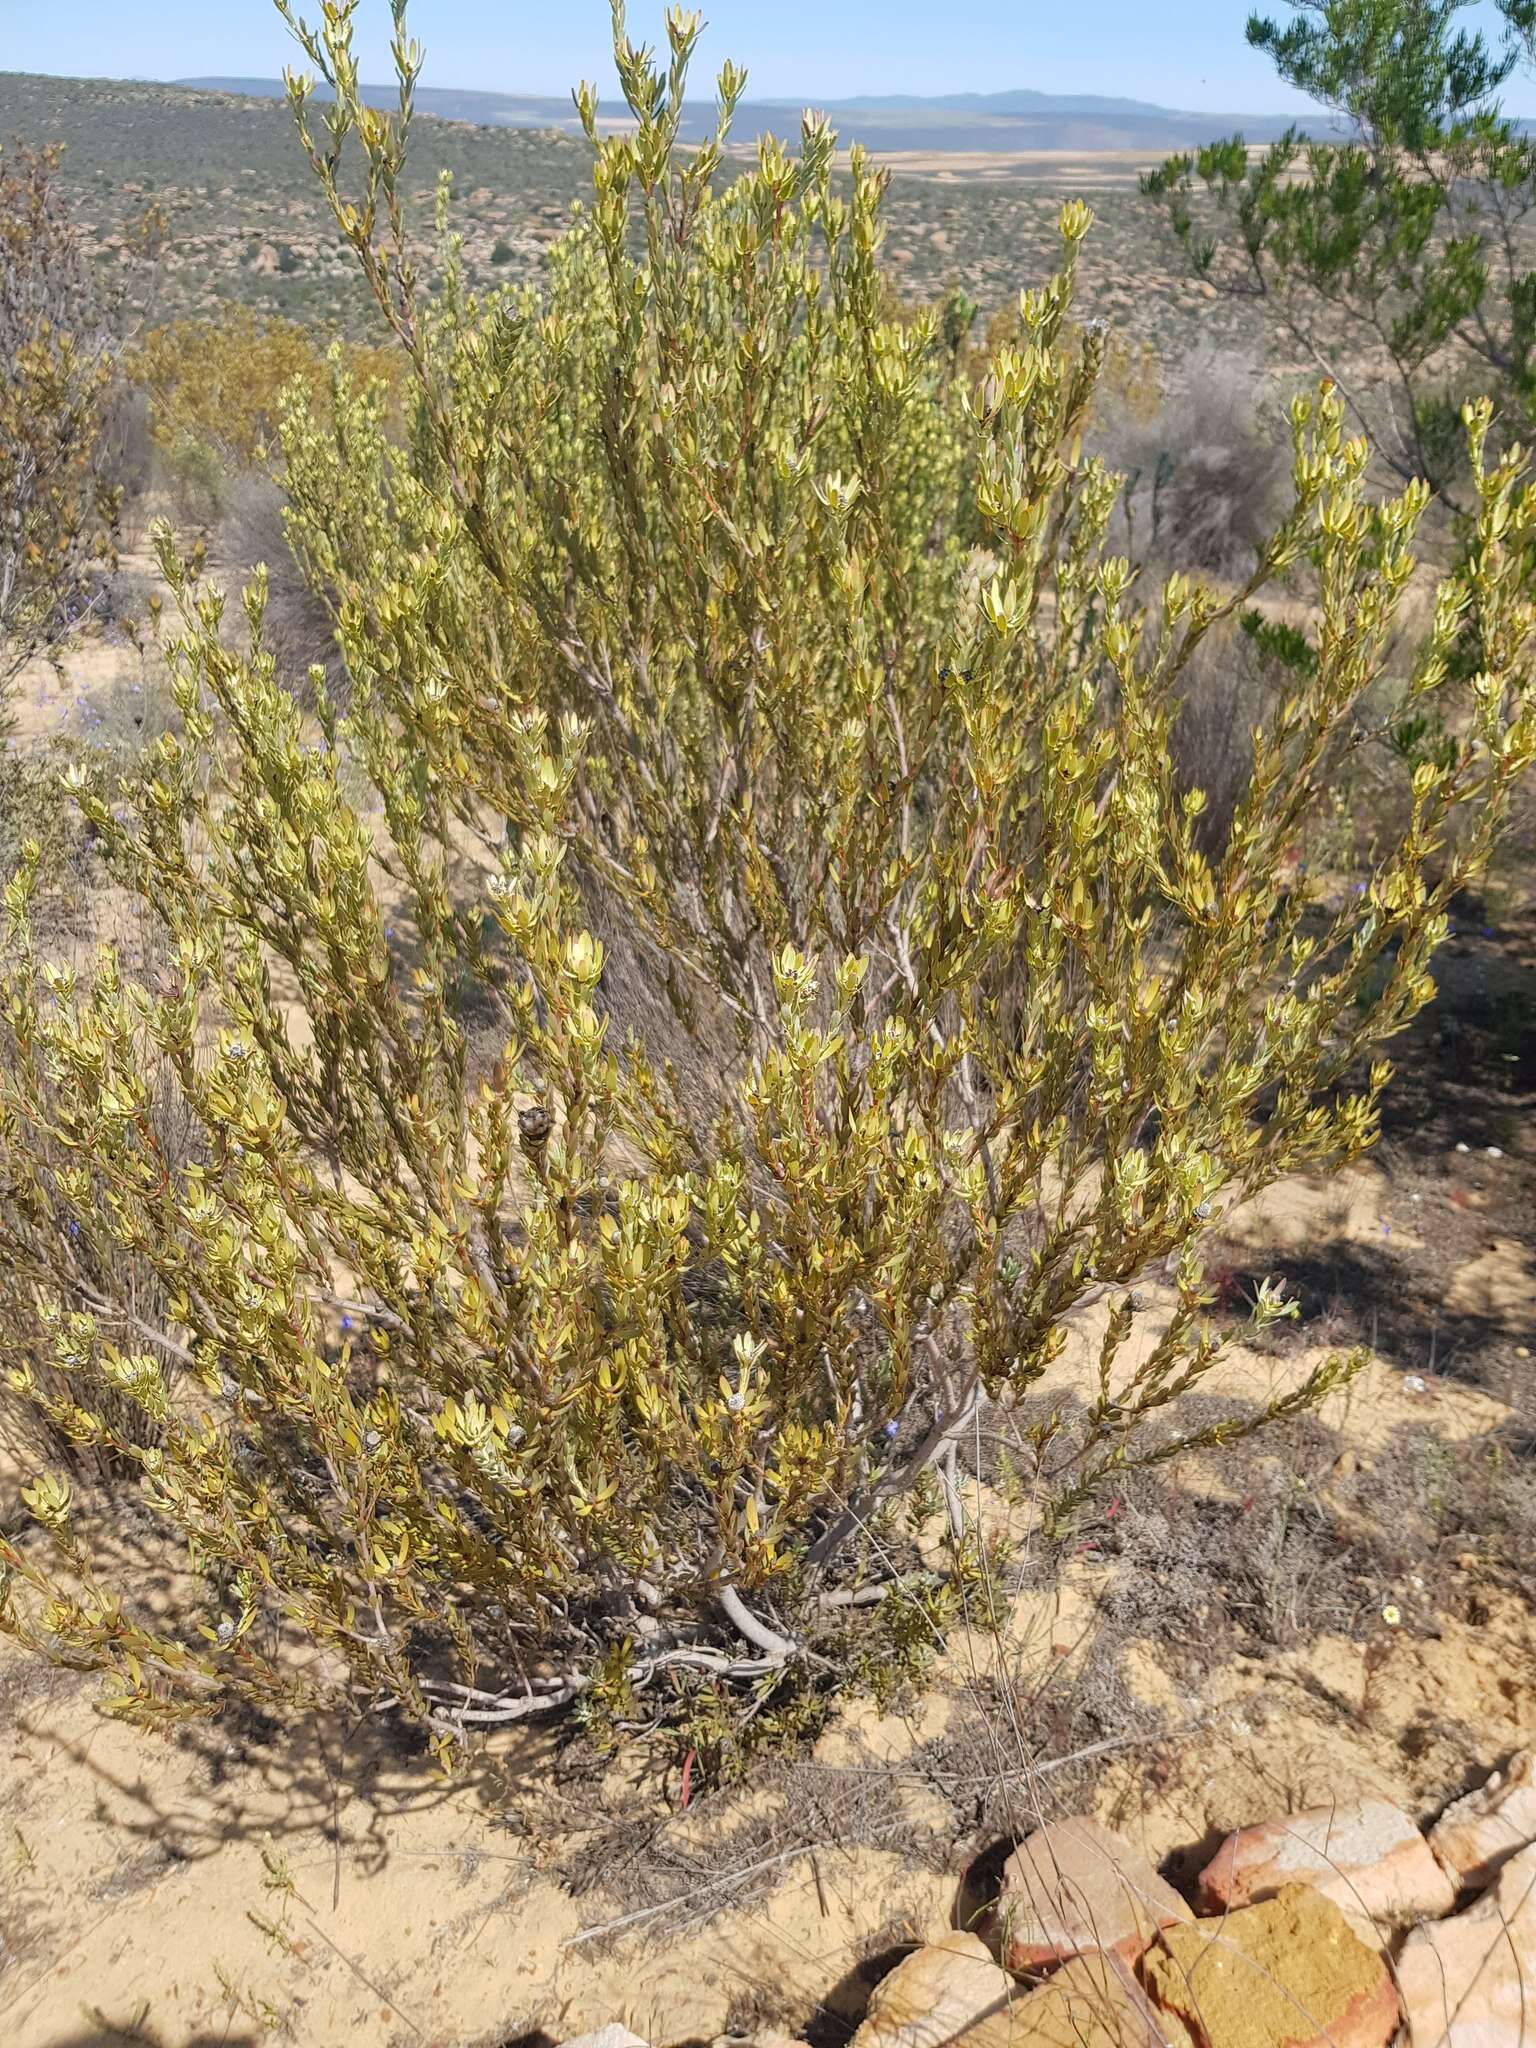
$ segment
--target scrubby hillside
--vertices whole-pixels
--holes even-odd
[[[0,134],[66,145],[63,180],[98,261],[120,282],[131,305],[156,319],[212,310],[231,299],[268,311],[361,333],[369,323],[370,305],[294,141],[289,111],[277,100],[161,85],[0,73]],[[906,291],[922,297],[956,280],[989,309],[1049,274],[1062,191],[1093,189],[1099,224],[1082,279],[1081,307],[1180,356],[1194,339],[1250,338],[1255,328],[1247,309],[1214,304],[1205,287],[1176,275],[1164,237],[1133,189],[1134,165],[1085,152],[1070,161],[1029,162],[973,155],[896,176],[888,207],[887,263]],[[436,180],[447,171],[454,184],[453,228],[464,236],[467,273],[479,285],[534,275],[590,178],[590,152],[581,137],[525,128],[477,126],[425,116],[418,119],[407,202],[420,234],[430,239]]]

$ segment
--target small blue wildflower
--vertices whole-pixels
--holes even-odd
[[[894,1420],[890,1420],[884,1426],[883,1434],[887,1440],[894,1440],[899,1432],[899,1424]]]
[[[353,1321],[350,1315],[343,1315],[341,1319],[341,1326],[343,1330],[351,1330],[353,1326]]]

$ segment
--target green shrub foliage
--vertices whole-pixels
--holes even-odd
[[[1454,510],[1473,512],[1477,495],[1466,487],[1458,412],[1467,393],[1487,394],[1516,433],[1536,415],[1536,277],[1530,261],[1529,222],[1536,195],[1536,141],[1497,102],[1498,91],[1536,51],[1536,9],[1531,0],[1495,0],[1497,36],[1458,25],[1468,0],[1301,0],[1284,24],[1257,13],[1247,21],[1247,41],[1270,57],[1283,79],[1325,108],[1329,123],[1309,141],[1296,129],[1252,159],[1239,134],[1173,157],[1142,179],[1142,190],[1159,204],[1193,272],[1236,294],[1255,296],[1317,362],[1327,363],[1383,462],[1404,479],[1428,476]]]
[[[718,182],[740,72],[721,74],[720,141],[685,156],[675,130],[697,19],[673,12],[664,66],[617,35],[634,133],[592,137],[596,188],[535,291],[420,293],[397,207],[418,56],[398,10],[399,115],[361,105],[345,0],[303,42],[335,103],[291,89],[305,143],[415,379],[413,432],[388,438],[378,388],[291,399],[285,431],[294,543],[337,596],[351,705],[308,722],[262,644],[262,580],[246,594],[250,636],[222,635],[222,600],[158,542],[182,620],[169,652],[181,721],[116,803],[77,793],[117,877],[162,933],[154,968],[42,959],[28,923],[35,862],[6,889],[0,1250],[11,1372],[69,1438],[111,1453],[190,1565],[185,1609],[138,1602],[62,1469],[27,1490],[40,1535],[4,1544],[8,1629],[47,1652],[105,1668],[119,1710],[313,1698],[399,1706],[443,1739],[575,1699],[620,1720],[646,1688],[709,1688],[711,1701],[852,1668],[861,1618],[899,1643],[937,1620],[942,1595],[904,1547],[903,1501],[948,1498],[957,1573],[975,1569],[954,1462],[984,1403],[1057,1523],[1107,1477],[1251,1426],[1189,1413],[1222,1354],[1198,1247],[1223,1208],[1290,1171],[1334,1168],[1370,1145],[1388,1069],[1371,1055],[1425,1003],[1448,898],[1480,869],[1535,740],[1527,587],[1536,509],[1517,455],[1485,468],[1486,410],[1468,414],[1482,512],[1463,570],[1442,586],[1401,688],[1446,703],[1442,753],[1413,769],[1407,828],[1343,910],[1312,900],[1286,863],[1387,660],[1427,491],[1376,501],[1332,391],[1294,404],[1294,503],[1245,586],[1218,593],[1177,575],[1147,594],[1104,545],[1118,485],[1080,451],[1105,337],[1066,325],[1087,208],[1065,207],[1060,274],[1022,295],[1017,336],[962,373],[936,314],[894,315],[880,269],[882,176],[808,118],[797,157],[764,140],[751,167]],[[1214,855],[1169,764],[1181,673],[1213,629],[1282,577],[1316,605],[1318,657],[1253,736],[1251,777]],[[1352,1369],[1336,1358],[1270,1410],[1311,1404]],[[133,1305],[111,1291],[125,1253],[154,1277]],[[1091,1363],[1068,1387],[1062,1354],[1092,1318]],[[1451,678],[1447,650],[1471,632],[1480,656],[1470,683]],[[122,1429],[101,1393],[127,1394],[155,1427]],[[167,1079],[185,1115],[165,1141]]]

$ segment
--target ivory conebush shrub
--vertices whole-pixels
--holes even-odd
[[[299,37],[335,102],[289,87],[304,143],[410,369],[414,427],[389,438],[377,387],[290,397],[284,435],[294,545],[335,592],[352,698],[308,724],[262,643],[259,574],[238,648],[212,591],[158,538],[181,618],[168,650],[180,720],[117,801],[76,789],[115,875],[158,926],[157,969],[43,958],[28,922],[35,861],[7,884],[0,1109],[0,1335],[13,1385],[67,1439],[105,1453],[207,1590],[195,1612],[151,1612],[77,1507],[64,1463],[27,1490],[40,1535],[3,1541],[6,1628],[44,1653],[103,1669],[114,1709],[146,1716],[228,1698],[400,1708],[443,1742],[573,1700],[622,1724],[647,1690],[713,1722],[932,1633],[948,1595],[900,1549],[903,1506],[947,1499],[957,1580],[979,1568],[954,1471],[984,1401],[1055,1527],[1108,1478],[1315,1403],[1357,1363],[1337,1357],[1250,1421],[1189,1418],[1229,1340],[1210,1320],[1199,1246],[1223,1207],[1294,1170],[1332,1170],[1370,1146],[1389,1069],[1375,1051],[1425,1003],[1448,901],[1480,871],[1536,740],[1530,677],[1533,499],[1518,452],[1486,463],[1487,408],[1468,411],[1477,531],[1407,666],[1387,667],[1426,490],[1376,498],[1332,390],[1294,402],[1293,505],[1243,588],[1218,592],[1177,574],[1152,592],[1104,544],[1118,483],[1080,449],[1105,340],[1067,327],[1087,208],[1064,208],[1059,274],[1021,295],[1019,325],[971,374],[936,315],[893,317],[879,267],[883,176],[809,117],[795,158],[770,139],[728,180],[722,150],[743,74],[720,74],[720,138],[690,155],[675,134],[697,18],[670,13],[664,65],[616,37],[634,133],[592,136],[595,188],[537,289],[472,294],[449,247],[442,290],[423,293],[397,208],[419,54],[397,3],[398,114],[360,103],[348,0]],[[1316,605],[1318,655],[1253,735],[1252,774],[1221,847],[1201,852],[1199,791],[1177,787],[1167,744],[1184,668],[1218,623],[1281,581]],[[1436,753],[1412,764],[1408,825],[1342,910],[1317,902],[1287,864],[1381,680],[1443,708]],[[612,1012],[606,991],[622,948],[708,1052],[696,1084]],[[1044,1376],[1097,1302],[1104,1332],[1080,1400],[1045,1395]],[[153,1275],[158,1323],[86,1279],[84,1245]],[[151,1107],[149,1073],[169,1078],[194,1137],[170,1155]],[[136,1402],[151,1431],[114,1424],[100,1391]],[[1138,1288],[1167,1276],[1173,1306],[1154,1319]]]

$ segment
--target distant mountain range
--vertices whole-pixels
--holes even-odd
[[[986,152],[1123,150],[1154,153],[1186,148],[1238,129],[1253,143],[1274,140],[1291,124],[1283,117],[1177,111],[1129,99],[1017,89],[991,94],[863,96],[814,104],[829,116],[844,141],[858,140],[876,151]],[[481,126],[574,130],[579,125],[570,99],[420,86],[415,100],[420,113]],[[739,138],[772,131],[793,138],[802,101],[765,99],[741,104],[734,129]],[[283,95],[278,80],[203,77],[174,81],[183,87],[259,98]],[[714,103],[700,100],[686,108],[684,138],[697,141],[713,129]],[[363,89],[368,103],[387,108],[396,102],[394,86],[368,86]],[[628,126],[628,112],[620,102],[607,102],[601,113],[605,125]]]

